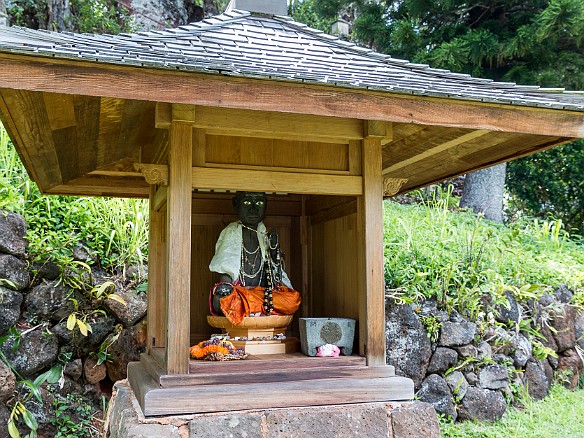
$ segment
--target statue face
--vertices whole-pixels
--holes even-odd
[[[233,199],[233,206],[239,216],[242,223],[247,226],[255,228],[264,218],[267,202],[267,198],[264,192],[238,192]]]

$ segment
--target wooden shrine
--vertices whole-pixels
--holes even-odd
[[[224,15],[177,29],[117,36],[62,34],[0,27],[0,117],[31,176],[45,194],[139,197],[150,199],[148,322],[148,349],[140,361],[129,366],[129,380],[146,416],[262,408],[336,404],[413,399],[413,384],[386,365],[383,250],[383,198],[584,137],[584,95],[499,83],[438,70],[379,55],[278,16],[231,10]],[[236,219],[230,201],[235,190],[268,192],[267,226],[278,230],[287,260],[287,272],[304,300],[290,328],[295,333],[298,317],[343,317],[358,320],[354,355],[330,359],[291,354],[257,356],[234,362],[202,362],[189,360],[189,346],[214,332],[207,322],[209,289],[216,280],[208,269],[217,237],[225,225]]]

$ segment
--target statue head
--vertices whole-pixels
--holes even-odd
[[[232,204],[242,223],[247,226],[255,228],[264,219],[267,203],[267,197],[265,193],[261,192],[246,192],[238,191],[232,200]]]

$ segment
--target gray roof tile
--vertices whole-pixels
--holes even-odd
[[[315,83],[426,96],[584,111],[584,92],[566,92],[562,89],[544,89],[482,79],[393,58],[310,28],[287,17],[273,17],[234,10],[227,13],[174,29],[113,36],[109,35],[76,34],[68,32],[59,33],[18,28],[0,27],[0,52],[31,54],[42,56],[88,60],[103,63],[135,65],[151,68],[179,70],[255,78],[272,78],[297,82]]]

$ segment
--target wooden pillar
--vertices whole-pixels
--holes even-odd
[[[363,141],[362,159],[363,195],[359,197],[358,212],[360,231],[361,281],[361,295],[359,312],[360,316],[360,324],[359,328],[361,351],[366,357],[368,366],[385,366],[385,311],[383,233],[383,195],[382,172],[382,150],[381,141],[382,135],[374,135],[372,127],[365,124],[366,135]]]
[[[192,123],[184,120],[184,109],[181,105],[180,118],[174,116],[178,112],[173,104],[173,118],[170,125],[168,162],[169,171],[167,210],[167,295],[166,320],[167,324],[166,343],[166,370],[168,374],[187,374],[189,369],[190,323],[191,244],[192,190],[192,153],[193,131]]]
[[[310,232],[310,218],[306,213],[306,207],[307,195],[302,195],[302,213],[299,219],[299,226],[301,245],[301,264],[302,274],[301,291],[302,295],[301,314],[304,317],[313,316],[312,293],[310,293],[311,280],[310,277],[310,268],[311,264],[310,257],[311,253]]]
[[[156,186],[150,186],[150,222],[149,226],[148,287],[147,338],[148,353],[152,347],[164,347],[166,332],[165,319],[166,295],[166,212],[157,210],[156,205]]]

